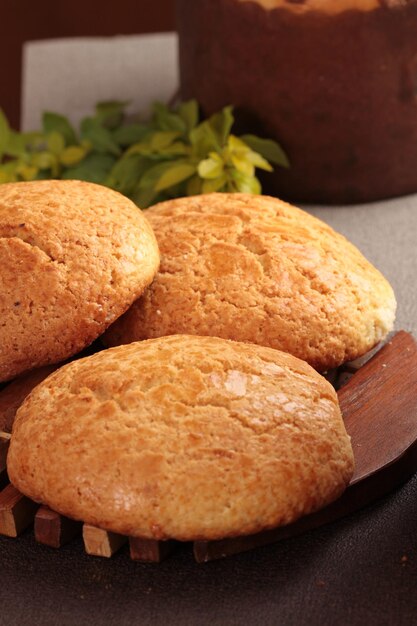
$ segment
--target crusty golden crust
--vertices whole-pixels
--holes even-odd
[[[75,181],[39,181],[35,182],[5,184],[0,186],[0,350],[0,381],[5,381],[24,371],[43,365],[58,362],[78,352],[100,335],[144,290],[153,278],[159,263],[158,248],[151,228],[135,205],[118,193],[97,185]]]
[[[302,211],[274,198],[235,194],[214,194],[166,202],[149,209],[146,215],[154,229],[161,251],[161,267],[151,287],[109,331],[104,338],[108,345],[116,345],[142,339],[180,333],[217,336],[238,341],[247,341],[283,350],[305,360],[320,371],[335,367],[368,351],[392,329],[396,306],[394,294],[389,284],[352,244],[321,221]]]
[[[208,337],[172,336],[111,349],[63,367],[36,388],[19,409],[14,425],[8,460],[9,477],[20,491],[64,514],[122,534],[159,539],[175,538],[180,540],[211,539],[249,534],[290,522],[327,504],[341,494],[353,474],[352,448],[342,420],[335,391],[330,384],[305,363],[289,355],[268,348]]]
[[[382,5],[381,0],[303,0],[294,2],[293,0],[236,0],[239,2],[254,2],[262,6],[267,10],[277,9],[278,8],[302,15],[313,11],[322,13],[326,15],[334,15],[342,13],[346,11],[352,11],[368,12],[380,8]],[[394,8],[411,2],[411,0],[387,0],[387,4]]]

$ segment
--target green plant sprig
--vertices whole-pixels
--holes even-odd
[[[42,121],[42,131],[20,133],[11,129],[6,117],[0,109],[0,183],[46,179],[78,179],[106,185],[128,196],[142,208],[170,198],[213,192],[232,192],[261,193],[261,185],[255,170],[273,171],[272,163],[281,167],[289,167],[289,161],[281,146],[274,141],[250,135],[238,137],[231,132],[234,123],[233,108],[229,106],[208,119],[201,121],[197,102],[192,100],[179,104],[174,110],[159,102],[153,105],[151,119],[147,122],[126,122],[125,110],[128,102],[109,101],[96,104],[95,115],[83,119],[77,133],[66,117],[55,113],[45,112]]]

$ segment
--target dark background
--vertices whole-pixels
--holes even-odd
[[[116,2],[84,0],[3,0],[0,3],[0,61],[1,69],[0,92],[0,106],[4,111],[13,126],[17,128],[20,118],[20,103],[22,48],[24,42],[30,40],[77,36],[105,36],[174,30],[174,0],[117,0]]]

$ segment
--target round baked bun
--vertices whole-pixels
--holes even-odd
[[[329,503],[341,494],[352,476],[353,460],[350,440],[345,431],[335,391],[327,381],[305,363],[285,353],[263,347],[208,337],[172,336],[110,349],[63,367],[34,389],[17,413],[8,458],[9,479],[23,493],[65,515],[122,534],[154,539],[205,540],[249,534],[286,524]]]
[[[138,298],[153,279],[159,264],[159,252],[153,232],[140,210],[130,201],[118,193],[98,185],[77,181],[39,181],[0,184],[0,381],[5,381],[29,369],[63,360],[76,353],[92,342]]]
[[[151,287],[107,333],[105,341],[112,346],[139,340],[179,333],[216,336],[239,341],[251,342],[285,351],[306,361],[321,372],[366,353],[392,329],[396,306],[394,294],[389,284],[352,244],[321,221],[302,211],[274,198],[239,194],[212,194],[165,202],[146,211],[146,215],[154,229],[161,251],[161,267]]]

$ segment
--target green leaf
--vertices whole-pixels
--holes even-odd
[[[66,145],[71,145],[77,143],[76,134],[68,119],[61,115],[51,112],[44,112],[42,120],[44,134],[48,135],[53,132],[58,132],[64,137]]]
[[[52,131],[47,137],[47,146],[50,152],[58,156],[65,148],[65,139],[63,135],[56,131]]]
[[[257,167],[267,171],[272,171],[273,169],[266,159],[265,159],[258,153],[252,150],[249,146],[236,136],[230,135],[227,146],[228,146],[229,155],[234,167],[247,176],[253,176],[255,167]]]
[[[194,176],[188,180],[186,187],[186,192],[187,196],[191,196],[198,195],[202,193],[202,182],[198,175]]]
[[[242,193],[246,193],[258,195],[262,191],[260,182],[256,177],[252,176],[246,176],[238,171],[232,172],[233,183],[237,191]]]
[[[215,179],[222,175],[224,170],[224,163],[221,157],[215,153],[211,153],[209,158],[204,160],[199,163],[198,168],[198,173],[201,178],[206,179]]]
[[[0,166],[0,184],[8,183],[9,182],[13,182],[14,178],[12,175],[2,170]]]
[[[11,160],[9,160],[6,162],[0,165],[0,170],[3,171],[10,173],[14,173],[16,169],[22,162],[15,159]]]
[[[208,121],[209,124],[216,134],[219,142],[221,146],[224,146],[226,143],[234,122],[233,110],[233,106],[226,106],[222,111],[211,116]]]
[[[155,187],[155,191],[162,191],[171,187],[186,180],[192,176],[196,171],[196,166],[188,163],[178,163],[174,164],[162,174]]]
[[[273,171],[273,168],[267,160],[262,157],[259,153],[252,151],[254,150],[249,150],[246,154],[246,159],[253,165],[257,168],[262,169],[269,172]]]
[[[168,161],[165,161],[152,166],[144,173],[139,182],[138,188],[142,190],[149,188],[155,189],[157,183],[161,177],[166,171],[172,167],[172,162]]]
[[[28,150],[33,151],[45,149],[46,145],[46,138],[43,132],[37,131],[33,131],[29,132],[21,133],[16,133],[16,135],[20,135],[24,141],[25,145]]]
[[[127,102],[112,101],[97,103],[94,116],[85,118],[80,125],[80,140],[66,117],[47,111],[43,117],[43,133],[16,133],[10,129],[4,114],[0,113],[0,153],[6,155],[7,162],[0,166],[0,182],[7,180],[60,177],[67,179],[73,178],[100,183],[114,188],[129,196],[142,207],[186,193],[191,195],[221,191],[260,193],[261,187],[255,175],[256,168],[272,171],[271,162],[289,168],[288,158],[278,143],[248,134],[240,138],[231,134],[234,121],[233,107],[229,106],[199,124],[199,104],[194,100],[181,103],[174,111],[162,103],[154,103],[152,119],[146,123],[132,123],[121,127]]]
[[[288,168],[290,167],[290,163],[286,154],[280,145],[276,142],[270,139],[265,139],[252,135],[245,135],[239,138],[254,151],[258,153],[268,161],[276,164],[282,167]]]
[[[143,174],[148,166],[148,161],[139,155],[133,155],[133,156],[121,159],[115,163],[106,181],[106,185],[110,186],[115,189],[126,195],[131,195]]]
[[[79,144],[81,146],[87,150],[89,152],[92,150],[93,146],[90,140],[86,139],[82,139]]]
[[[236,153],[245,154],[251,151],[251,148],[239,138],[238,137],[234,135],[230,135],[227,141],[227,145],[230,150],[231,151]]]
[[[212,193],[221,191],[227,184],[227,178],[225,174],[224,174],[215,179],[209,180],[204,180],[202,187],[202,193]]]
[[[124,156],[139,155],[145,156],[151,160],[161,160],[172,159],[172,157],[189,155],[191,151],[190,148],[181,142],[175,142],[161,149],[153,149],[148,141],[144,141],[133,145],[125,152]]]
[[[123,122],[125,108],[129,103],[129,101],[104,101],[96,104],[96,112],[95,119],[103,126],[111,130],[116,129]]]
[[[144,124],[131,124],[129,125],[121,126],[112,132],[112,137],[115,142],[119,145],[125,147],[130,146],[144,139],[146,135],[148,135],[150,131],[148,126]]]
[[[25,134],[18,133],[14,131],[10,130],[9,135],[8,143],[6,149],[6,153],[8,156],[17,157],[21,158],[27,155],[27,143],[26,139]]]
[[[180,156],[186,155],[190,155],[191,152],[190,147],[183,143],[178,141],[173,143],[166,148],[159,151],[159,155],[162,157]]]
[[[128,157],[134,155],[139,155],[148,157],[152,155],[152,152],[149,145],[149,142],[145,141],[139,142],[134,144],[130,146],[124,154],[123,157]]]
[[[241,155],[237,154],[231,154],[231,160],[234,167],[241,173],[247,177],[253,177],[255,173],[255,167],[247,158],[246,154]]]
[[[150,138],[149,142],[150,150],[157,152],[164,149],[168,147],[182,134],[176,131],[155,132]]]
[[[147,208],[157,201],[158,193],[153,188],[149,187],[144,189],[139,187],[138,186],[132,196],[132,200],[141,208]]]
[[[216,134],[207,121],[205,121],[191,131],[190,136],[189,134],[191,144],[193,148],[195,155],[201,159],[207,157],[210,152],[220,152],[222,148]]]
[[[29,165],[23,164],[22,165],[18,167],[16,171],[19,176],[25,181],[29,181],[34,180],[37,176],[39,169],[39,168],[33,165]]]
[[[115,163],[115,159],[113,156],[106,154],[89,154],[85,159],[76,166],[65,170],[62,175],[62,179],[74,179],[103,184]]]
[[[15,160],[9,161],[1,165],[0,166],[0,184],[10,182],[15,182],[17,179],[16,171],[18,166],[19,166],[19,162]]]
[[[10,130],[9,123],[4,113],[0,108],[0,159],[6,151],[9,142]]]
[[[62,173],[62,169],[58,160],[58,157],[55,155],[51,155],[53,156],[53,160],[51,166],[51,176],[54,178],[62,178],[61,173]],[[37,178],[39,178],[46,171],[41,171]]]
[[[180,104],[177,111],[179,115],[184,122],[186,126],[186,130],[189,132],[198,125],[199,117],[199,109],[198,104],[196,100],[191,100]]]
[[[101,126],[97,120],[93,118],[85,118],[81,123],[80,127],[82,139],[90,141],[93,148],[96,151],[103,154],[108,153],[117,156],[121,155],[121,150],[113,138],[111,132],[107,129]]]
[[[46,151],[41,151],[43,152],[34,153],[31,158],[31,165],[35,166],[38,170],[40,169],[44,170],[45,169],[49,169],[55,164],[55,159],[54,155]]]
[[[86,157],[87,153],[87,149],[81,146],[69,146],[60,154],[59,159],[62,164],[67,167],[72,167],[76,165]]]
[[[159,102],[153,103],[153,122],[159,130],[166,131],[176,131],[182,134],[187,131],[186,124],[179,114],[176,114],[170,111],[168,107],[164,104]]]

